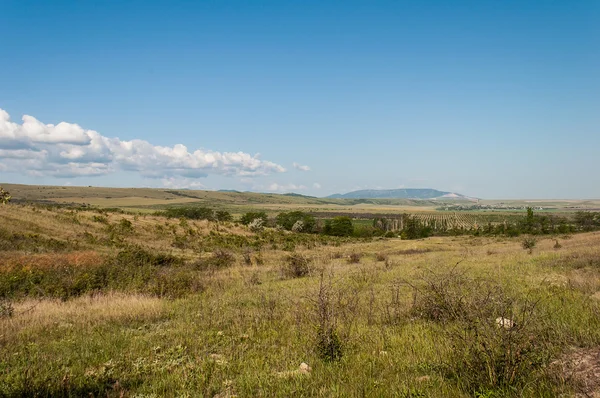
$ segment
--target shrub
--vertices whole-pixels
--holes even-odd
[[[346,216],[335,217],[335,218],[331,220],[327,220],[325,225],[324,232],[326,235],[339,236],[351,236],[354,232],[354,227],[351,218]]]
[[[351,264],[355,264],[360,263],[360,262],[362,255],[361,253],[354,252],[350,254],[347,260],[347,262]]]
[[[554,249],[558,249],[562,248],[562,246],[557,239],[556,241],[555,239],[555,244],[553,246]]]
[[[128,266],[140,267],[145,266],[154,266],[163,267],[174,266],[183,264],[183,260],[180,258],[171,254],[163,253],[153,253],[139,246],[131,245],[120,251],[117,255],[114,261],[119,265],[127,267]]]
[[[263,221],[263,225],[266,225],[268,218],[267,214],[264,212],[249,212],[245,214],[240,218],[240,222],[244,225],[248,225],[257,219],[261,219]]]
[[[209,258],[201,259],[195,262],[195,266],[197,269],[204,270],[208,270],[221,269],[226,268],[232,266],[235,262],[235,256],[231,253],[225,250],[221,249],[216,249]]]
[[[376,253],[376,261],[381,262],[389,260],[387,254],[380,252],[378,253]]]
[[[303,255],[298,253],[290,254],[286,259],[286,263],[282,266],[281,270],[284,277],[291,278],[296,278],[308,276],[310,274],[311,270],[310,264],[311,260]]]
[[[119,230],[124,233],[130,233],[134,231],[133,224],[128,220],[123,218],[123,219],[120,220],[118,226]]]
[[[334,362],[340,360],[343,353],[341,340],[336,330],[332,328],[325,329],[317,329],[316,350],[320,358],[327,362]]]
[[[340,291],[333,288],[332,280],[325,284],[325,275],[323,271],[321,274],[319,288],[316,299],[312,302],[314,307],[316,332],[314,347],[317,355],[323,360],[327,362],[333,362],[338,361],[342,358],[344,350],[344,344],[346,340],[338,331],[338,326],[339,318],[345,310],[339,306],[341,302],[345,301]],[[352,312],[356,313],[356,308],[352,307]],[[355,293],[352,298],[359,297]]]
[[[256,233],[260,232],[264,229],[265,221],[261,218],[255,218],[253,221],[248,224],[249,229],[253,232]]]
[[[529,254],[532,254],[533,250],[537,243],[537,240],[533,237],[525,237],[522,241],[522,247],[527,250]]]
[[[211,221],[215,220],[215,215],[213,210],[208,208],[202,207],[176,207],[172,208],[169,208],[162,212],[160,212],[157,214],[171,218],[184,218],[196,220],[207,220]]]
[[[228,212],[227,211],[219,210],[220,211],[216,211],[215,216],[216,220],[221,222],[225,222],[232,221],[233,219],[232,215]]]
[[[93,215],[92,217],[92,221],[104,224],[109,224],[108,219],[106,216],[100,215]]]
[[[430,272],[421,278],[419,287],[412,285],[415,290],[414,304],[411,311],[413,315],[445,325],[444,332],[453,352],[445,366],[448,372],[465,391],[471,394],[483,391],[503,391],[508,388],[515,389],[525,384],[536,371],[544,368],[550,359],[549,338],[541,319],[538,302],[509,295],[497,282],[472,278],[454,268],[449,271],[438,273]]]
[[[0,319],[9,318],[13,316],[14,312],[14,308],[11,301],[7,299],[3,298],[0,298]]]
[[[153,278],[153,283],[150,288],[150,293],[159,297],[170,298],[172,299],[184,297],[188,294],[202,292],[205,288],[203,281],[198,277],[197,273],[193,273],[186,269],[164,269]]]
[[[301,220],[299,220],[295,222],[291,229],[291,231],[299,233],[304,231],[305,229],[305,223]]]
[[[282,227],[287,230],[297,232],[313,232],[316,225],[316,221],[313,215],[300,211],[293,211],[291,212],[284,212],[279,214],[276,218],[276,224]]]
[[[8,191],[5,191],[1,186],[0,188],[0,204],[4,205],[10,201],[11,197]]]

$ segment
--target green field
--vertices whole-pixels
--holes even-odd
[[[595,396],[600,390],[595,374],[600,367],[600,231],[587,232],[478,236],[473,233],[406,240],[394,236],[344,237],[292,232],[269,226],[253,229],[236,221],[246,209],[267,211],[272,218],[280,211],[305,210],[329,219],[337,214],[352,214],[355,229],[371,227],[374,219],[366,217],[410,213],[424,221],[453,216],[426,202],[414,207],[409,205],[329,203],[320,199],[280,195],[166,190],[15,186],[5,185],[15,199],[0,209],[0,396],[219,397],[367,397],[516,397]],[[164,217],[153,212],[171,206],[201,206],[232,211],[233,221],[214,221]],[[459,217],[507,217],[501,212],[462,212]],[[570,218],[574,210],[564,207],[560,213]],[[56,203],[95,205],[83,207]],[[523,220],[523,211],[512,215]]]

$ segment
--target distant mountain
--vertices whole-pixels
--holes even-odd
[[[343,194],[336,194],[328,196],[327,198],[352,199],[439,199],[468,199],[468,198],[460,194],[432,189],[415,189],[408,188],[404,189],[372,190],[359,190]]]

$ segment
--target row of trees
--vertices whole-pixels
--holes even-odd
[[[491,223],[481,226],[477,225],[469,228],[453,228],[449,229],[443,224],[437,228],[432,227],[431,223],[425,223],[417,217],[406,214],[402,217],[402,226],[399,231],[404,239],[417,239],[435,235],[460,235],[464,234],[481,235],[493,235],[518,236],[522,234],[542,235],[549,234],[582,232],[600,229],[600,212],[578,212],[571,218],[547,214],[535,214],[533,208],[529,207],[524,217],[509,222]],[[373,223],[374,227],[386,230],[387,221],[380,219],[375,219]]]
[[[294,211],[279,213],[274,220],[274,223],[269,224],[268,215],[264,212],[250,212],[245,214],[240,218],[240,222],[245,225],[250,225],[260,219],[263,224],[277,227],[288,231],[308,233],[321,233],[333,236],[351,236],[356,232],[351,218],[345,216],[335,217],[322,223],[318,221],[313,215],[300,211]]]

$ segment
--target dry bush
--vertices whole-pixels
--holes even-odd
[[[9,318],[13,317],[14,311],[14,307],[11,301],[7,299],[3,298],[0,298],[0,319]]]
[[[332,259],[339,259],[343,257],[343,253],[338,251],[330,253],[331,260]]]
[[[242,254],[245,266],[251,266],[252,264],[252,251],[248,249],[245,249]]]
[[[281,267],[281,271],[284,278],[295,278],[304,277],[309,275],[311,271],[311,259],[299,253],[294,253],[286,257],[286,261]]]
[[[558,249],[562,248],[562,246],[557,239],[556,241],[555,239],[555,244],[553,246],[554,249]]]
[[[378,253],[376,253],[376,261],[381,262],[387,261],[388,259],[388,258],[387,254],[380,252]]]
[[[533,237],[525,237],[522,241],[522,247],[527,250],[529,254],[533,254],[533,250],[537,243],[537,240]]]
[[[362,253],[354,252],[350,254],[347,260],[348,263],[351,264],[359,264],[362,257]]]
[[[496,282],[472,277],[455,267],[443,272],[428,272],[415,284],[411,284],[415,290],[414,303],[411,312],[414,316],[444,324],[446,336],[453,351],[450,359],[446,364],[448,372],[464,390],[470,393],[487,390],[500,390],[522,385],[549,362],[550,356],[548,336],[537,301],[512,295]]]
[[[210,270],[221,269],[226,268],[232,266],[235,262],[235,256],[231,252],[221,249],[216,249],[209,258],[199,259],[194,263],[194,267],[199,270]]]

